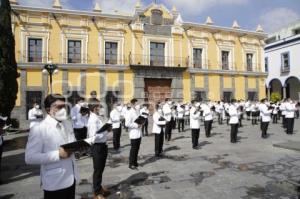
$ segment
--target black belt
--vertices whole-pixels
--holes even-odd
[[[104,143],[94,143],[94,145],[102,146],[106,146],[108,144]]]

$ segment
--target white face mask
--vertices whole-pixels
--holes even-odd
[[[59,121],[63,121],[67,120],[67,112],[65,108],[63,108],[61,109],[54,114],[54,118]]]
[[[122,106],[118,106],[116,107],[117,111],[121,112],[122,110]]]
[[[136,105],[135,108],[137,110],[139,110],[140,109],[140,105]]]
[[[35,108],[38,109],[39,109],[39,105],[36,105]]]
[[[172,105],[172,101],[168,101],[168,105]]]
[[[157,110],[159,114],[163,114],[163,113],[162,109],[159,109]]]

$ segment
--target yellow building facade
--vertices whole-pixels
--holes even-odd
[[[176,101],[187,102],[195,98],[209,99],[216,101],[223,99],[227,100],[231,98],[242,99],[260,99],[265,97],[265,90],[264,81],[267,75],[264,70],[264,40],[266,36],[261,29],[250,31],[240,29],[236,21],[231,28],[215,26],[210,18],[203,24],[184,22],[176,8],[169,10],[163,5],[151,4],[145,8],[136,5],[134,13],[127,15],[120,13],[108,14],[102,13],[98,5],[92,12],[67,10],[58,5],[51,8],[42,8],[26,7],[13,3],[12,24],[16,46],[16,58],[20,74],[18,98],[16,104],[16,111],[25,114],[35,100],[41,102],[50,89],[49,76],[42,73],[43,66],[51,61],[59,67],[59,72],[53,75],[53,92],[67,95],[71,100],[77,95],[89,97],[91,91],[95,90],[102,101],[108,104],[116,100],[126,103],[134,97],[144,101],[160,101],[167,96]]]

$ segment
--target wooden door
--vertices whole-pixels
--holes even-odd
[[[155,108],[155,106],[158,102],[162,102],[166,99],[164,98],[170,98],[171,96],[171,84],[172,80],[170,79],[145,79],[145,100],[148,101],[149,105],[149,109],[152,113],[153,112]]]

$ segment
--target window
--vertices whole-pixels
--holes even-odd
[[[195,91],[195,100],[199,101],[204,100],[206,100],[206,92],[204,91]]]
[[[150,66],[164,66],[165,64],[165,55],[164,57],[165,51],[165,45],[166,44],[162,43],[151,42],[150,45]]]
[[[224,102],[230,102],[232,98],[232,92],[223,92],[223,98]]]
[[[202,68],[202,49],[194,48],[193,51],[193,64],[194,68]]]
[[[252,71],[253,69],[253,61],[252,63],[253,58],[253,54],[252,53],[248,53],[246,54],[247,66],[247,71]]]
[[[222,51],[222,70],[229,70],[229,51]]]
[[[81,41],[71,40],[69,40],[68,43],[68,63],[81,63]]]
[[[118,43],[114,42],[105,42],[105,64],[117,64],[118,50]]]
[[[290,52],[285,52],[287,53],[282,53],[281,56],[281,65],[282,71],[289,71],[290,66],[289,53]]]
[[[266,72],[270,71],[268,70],[269,66],[269,62],[268,57],[265,57],[265,72]]]
[[[30,38],[28,40],[28,62],[42,62],[42,39]]]
[[[155,9],[153,10],[152,11],[151,21],[153,25],[162,25],[163,18],[162,15],[163,14],[162,11]]]
[[[248,100],[253,101],[257,100],[257,92],[248,92]]]

